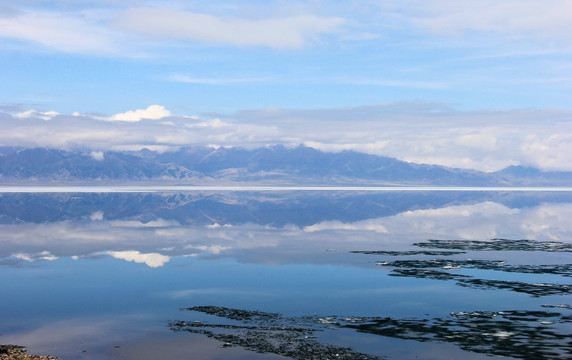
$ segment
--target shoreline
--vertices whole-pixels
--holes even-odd
[[[445,192],[572,192],[572,187],[520,186],[398,186],[311,186],[283,186],[261,185],[98,185],[94,186],[90,185],[0,185],[0,193],[144,193],[167,192],[190,192],[213,191],[248,192],[269,192],[306,191],[347,191],[386,192],[434,192],[438,191]]]
[[[47,355],[44,356],[40,355],[28,354],[23,346],[15,345],[0,345],[0,360],[61,360],[55,356]]]

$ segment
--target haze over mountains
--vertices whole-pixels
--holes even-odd
[[[572,186],[572,172],[547,172],[533,168],[518,166],[511,166],[496,172],[486,172],[433,165],[411,163],[391,158],[348,151],[330,153],[303,146],[292,148],[277,146],[249,150],[238,148],[213,148],[196,146],[182,148],[175,152],[156,153],[147,149],[128,152],[68,151],[43,148],[28,148],[0,147],[0,182],[6,184],[56,184],[71,183],[94,184],[115,183],[212,184],[331,185],[431,185],[454,186]]]

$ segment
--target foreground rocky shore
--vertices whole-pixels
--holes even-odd
[[[52,356],[43,356],[27,354],[25,349],[21,346],[13,345],[0,345],[0,360],[59,360],[59,358]]]

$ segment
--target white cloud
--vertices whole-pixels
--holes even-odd
[[[43,112],[32,109],[26,111],[15,114],[14,113],[14,117],[21,119],[30,118],[38,118],[47,121],[52,119],[60,113],[53,111],[51,111]]]
[[[469,134],[459,136],[455,139],[455,143],[459,146],[461,146],[481,150],[488,151],[492,151],[496,150],[497,139],[494,131],[487,131],[487,129],[481,129],[478,131],[473,131]]]
[[[569,131],[545,136],[534,135],[530,135],[526,137],[520,148],[522,155],[521,161],[528,165],[549,169],[569,168],[572,169],[572,135]]]
[[[171,116],[171,112],[163,106],[159,105],[151,105],[145,109],[139,109],[116,114],[107,119],[113,121],[118,121],[135,122],[140,121],[144,119],[150,119],[155,120],[170,116]]]
[[[170,258],[169,256],[164,255],[157,253],[147,253],[143,254],[138,251],[110,251],[105,253],[107,253],[115,258],[138,263],[143,263],[150,267],[154,268],[163,266],[165,263],[169,262]]]
[[[198,122],[199,123],[186,124],[186,127],[193,128],[204,128],[208,127],[217,128],[232,126],[231,124],[223,121],[218,118],[216,118],[211,120]]]
[[[343,18],[333,16],[325,17],[303,12],[285,16],[279,12],[270,17],[265,11],[253,12],[260,16],[255,19],[244,17],[236,9],[244,5],[236,7],[232,12],[239,14],[227,16],[216,15],[220,10],[220,6],[205,6],[204,13],[186,11],[175,4],[157,3],[158,7],[128,8],[133,4],[126,2],[106,2],[106,4],[91,4],[87,6],[74,2],[74,6],[51,6],[52,10],[48,10],[43,6],[35,6],[29,2],[15,6],[3,6],[0,10],[0,38],[14,39],[26,42],[36,49],[43,47],[59,51],[78,54],[115,55],[131,57],[148,57],[151,53],[165,55],[164,49],[172,45],[178,48],[178,41],[228,45],[233,46],[257,46],[284,49],[298,48],[318,42],[321,36],[340,32],[340,26],[346,22]],[[207,83],[220,83],[215,79],[196,79],[186,78],[179,81]],[[258,82],[260,79],[225,79],[224,83]],[[175,40],[175,44],[166,44],[164,38]]]
[[[101,151],[92,151],[90,155],[93,159],[99,161],[103,161],[104,159],[104,153]]]
[[[361,2],[357,5],[352,2],[337,2],[326,6],[313,2],[299,2],[296,6],[282,1],[276,4],[251,5],[235,2],[223,7],[217,3],[208,4],[152,1],[89,3],[51,7],[58,10],[48,11],[31,2],[0,8],[0,37],[23,40],[61,51],[74,53],[137,56],[152,54],[167,55],[164,49],[172,45],[179,49],[180,42],[216,44],[235,46],[255,46],[285,49],[299,48],[317,43],[326,35],[334,35],[345,44],[349,41],[401,41],[410,34],[412,26],[423,30],[426,38],[436,35],[465,35],[470,32],[514,36],[527,39],[563,39],[567,42],[572,36],[572,2],[568,0],[467,0],[463,1],[449,0],[407,0],[403,1],[377,0]],[[437,89],[447,87],[445,83],[420,81],[398,81],[391,79],[364,79],[357,82],[389,86]],[[177,81],[206,84],[228,84],[265,81],[257,78],[197,78],[181,76]],[[379,12],[375,12],[373,3],[378,5]],[[148,7],[128,7],[143,4]],[[172,39],[173,43],[166,43],[164,39]],[[554,49],[563,47],[548,45]]]
[[[57,50],[75,53],[114,53],[120,50],[116,40],[119,35],[109,29],[104,25],[100,25],[89,20],[86,13],[70,13],[35,10],[18,10],[13,16],[5,17],[0,17],[0,37],[6,37],[35,42]]]
[[[503,1],[487,0],[479,0],[459,1],[451,0],[421,1],[417,0],[407,3],[409,14],[413,16],[412,22],[426,29],[443,34],[459,34],[465,31],[489,32],[518,35],[560,38],[570,38],[572,33],[572,1],[566,0],[553,0],[549,1],[535,0],[507,0]]]
[[[242,122],[247,120],[256,123],[272,123],[280,129],[289,129],[282,136],[293,143],[301,143],[326,151],[354,150],[379,155],[389,156],[408,161],[491,171],[498,170],[509,165],[533,165],[543,169],[562,170],[572,170],[570,151],[566,151],[572,142],[568,135],[572,130],[569,111],[555,110],[460,111],[435,104],[425,103],[398,103],[348,108],[305,110],[286,110],[274,109],[237,113],[237,121]]]
[[[154,37],[164,37],[176,39],[241,46],[262,46],[280,49],[289,48],[299,48],[312,42],[321,34],[334,33],[344,22],[343,18],[335,17],[327,18],[309,15],[304,15],[256,20],[246,19],[235,17],[223,17],[165,8],[133,8],[125,11],[116,24],[123,29]]]

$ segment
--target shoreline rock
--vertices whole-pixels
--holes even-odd
[[[0,360],[61,360],[58,358],[50,355],[46,356],[34,355],[28,354],[23,346],[15,345],[0,345]]]

